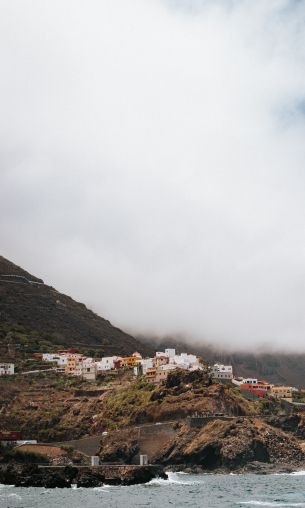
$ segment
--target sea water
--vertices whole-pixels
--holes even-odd
[[[62,489],[22,488],[0,485],[0,508],[98,508],[105,507],[109,508],[150,507],[156,508],[177,507],[210,507],[215,508],[260,506],[265,507],[305,507],[305,470],[303,473],[271,475],[193,475],[181,473],[169,473],[169,480],[160,480],[156,479],[145,485],[121,486],[107,486],[89,489],[82,488]]]

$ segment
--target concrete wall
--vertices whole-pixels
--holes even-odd
[[[161,424],[144,425],[138,428],[138,441],[140,450],[138,455],[134,459],[134,463],[139,463],[139,455],[147,455],[149,464],[154,458],[154,456],[159,455],[163,448],[167,447],[170,441],[176,436],[177,430],[174,429],[174,424],[170,423],[159,423]]]

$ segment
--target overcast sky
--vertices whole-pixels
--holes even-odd
[[[1,253],[60,290],[81,301],[117,325],[134,333],[181,334],[193,339],[242,348],[265,346],[305,349],[305,1],[292,0],[1,0],[0,5],[0,207]]]

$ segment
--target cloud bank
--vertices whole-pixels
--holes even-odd
[[[183,334],[193,340],[254,349],[260,346],[305,350],[305,223],[305,5],[303,1],[283,0],[122,0],[104,1],[52,0],[2,0],[0,22],[0,140],[0,224],[2,253],[49,283],[83,301],[106,318],[134,333]]]

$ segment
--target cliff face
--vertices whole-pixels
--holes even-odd
[[[304,467],[305,455],[302,449],[302,443],[293,436],[271,426],[259,419],[241,418],[226,420],[216,419],[201,426],[191,428],[188,422],[182,422],[165,426],[136,428],[114,433],[106,438],[101,447],[100,456],[102,461],[118,461],[129,463],[138,460],[139,453],[147,453],[150,461],[178,470],[213,471],[227,471],[294,470]]]
[[[131,426],[117,430],[109,430],[107,437],[102,440],[100,454],[102,461],[119,461],[123,463],[137,462],[140,454],[147,454],[151,462],[179,469],[236,471],[257,470],[277,470],[287,468],[291,470],[304,467],[305,455],[303,451],[304,420],[301,415],[281,417],[260,417],[261,410],[260,404],[247,401],[232,387],[224,385],[209,385],[203,373],[174,373],[169,377],[165,386],[152,392],[150,398],[140,412],[142,420],[135,418]],[[118,412],[124,412],[122,405]]]
[[[241,418],[234,421],[226,421],[216,420],[209,423],[201,429],[190,431],[183,426],[175,438],[159,459],[162,464],[182,464],[188,466],[197,466],[211,470],[218,468],[223,468],[231,471],[246,468],[250,465],[257,462],[277,466],[301,467],[305,460],[305,456],[297,439],[281,431],[271,427],[259,419],[250,420]]]
[[[28,345],[37,351],[41,341],[46,341],[64,346],[92,346],[100,349],[101,355],[119,355],[130,354],[136,350],[141,350],[144,354],[149,348],[138,341],[133,337],[113,326],[110,322],[87,309],[85,305],[77,302],[68,296],[60,293],[50,286],[44,284],[42,280],[30,274],[1,256],[0,257],[0,344],[3,348],[3,357],[6,353],[5,345],[11,342],[11,350],[14,344]]]

